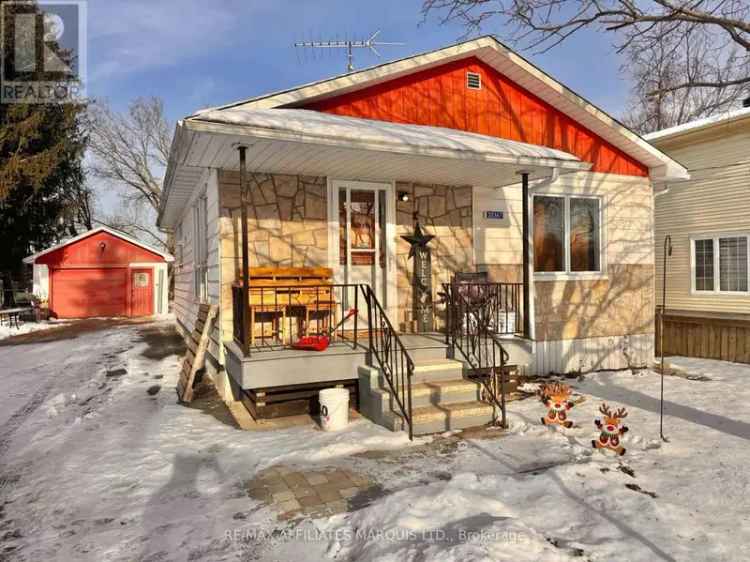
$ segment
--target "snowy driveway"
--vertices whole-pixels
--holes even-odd
[[[174,391],[181,347],[168,322],[110,327],[64,339],[0,347],[0,560],[123,560],[588,560],[750,560],[750,476],[749,465],[750,413],[741,406],[750,399],[750,367],[709,361],[679,360],[691,372],[711,380],[666,379],[666,432],[671,442],[662,445],[658,438],[659,377],[653,373],[598,373],[572,384],[585,400],[570,412],[579,427],[554,431],[538,424],[544,408],[534,399],[510,404],[510,434],[487,431],[461,436],[426,438],[410,444],[403,434],[392,434],[361,419],[339,434],[325,434],[311,425],[267,432],[239,432],[218,409],[187,408],[176,403]],[[315,520],[281,521],[272,507],[248,495],[248,484],[259,471],[278,465],[308,468],[335,467],[368,475],[383,491],[369,504],[352,506],[349,512]],[[593,421],[601,400],[629,408],[626,457],[618,458],[592,451]],[[162,390],[152,397],[147,390],[161,384]]]

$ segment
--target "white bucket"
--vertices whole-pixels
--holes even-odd
[[[348,423],[349,395],[349,391],[344,388],[330,388],[319,391],[320,415],[322,428],[326,431],[336,431],[345,428]]]

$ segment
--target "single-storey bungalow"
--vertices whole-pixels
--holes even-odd
[[[691,180],[657,191],[655,206],[657,305],[666,304],[664,342],[665,354],[700,357],[750,363],[750,97],[745,107],[656,132],[644,136],[653,145],[688,166]],[[665,284],[666,296],[661,293]]]
[[[486,422],[499,402],[488,372],[561,373],[647,364],[653,354],[654,320],[653,185],[688,177],[684,167],[492,37],[482,37],[430,52],[275,93],[196,112],[177,123],[167,171],[158,224],[177,238],[175,309],[178,325],[186,334],[193,330],[200,302],[215,303],[220,309],[207,356],[207,368],[228,400],[242,400],[255,417],[282,415],[312,405],[310,397],[321,386],[348,386],[364,414],[387,426],[422,433]],[[329,334],[333,344],[322,353],[298,349],[301,337]]]
[[[168,311],[168,278],[167,263],[174,261],[172,256],[145,244],[119,231],[102,226],[85,232],[66,241],[25,258],[23,262],[33,265],[33,292],[39,299],[48,301],[49,313],[56,318],[123,317],[138,317],[165,315]]]

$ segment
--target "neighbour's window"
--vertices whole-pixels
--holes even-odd
[[[598,198],[538,195],[534,197],[533,214],[534,271],[544,273],[558,272],[562,273],[601,272],[601,204]]]
[[[208,281],[207,277],[208,269],[207,264],[208,260],[207,219],[207,200],[205,196],[198,199],[194,208],[193,250],[194,254],[194,295],[196,300],[204,303],[208,301]]]
[[[748,242],[747,237],[742,237],[720,238],[719,241],[720,276],[720,290],[730,292],[748,292]]]
[[[692,256],[693,262],[693,287],[696,292],[732,293],[740,292],[747,293],[749,289],[748,270],[748,235],[723,235],[711,237],[693,238]]]
[[[714,262],[713,239],[704,239],[702,240],[695,240],[695,287],[696,291],[714,291]]]

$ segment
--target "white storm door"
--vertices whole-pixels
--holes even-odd
[[[395,198],[392,184],[333,180],[329,190],[329,254],[337,283],[369,284],[373,291],[393,322],[395,307]]]

